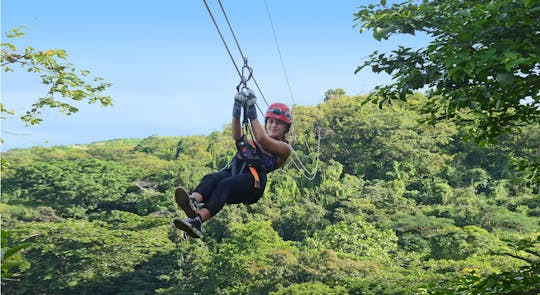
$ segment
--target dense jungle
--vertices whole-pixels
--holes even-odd
[[[466,140],[454,123],[419,124],[422,118],[417,109],[426,99],[421,93],[412,94],[406,103],[397,102],[381,111],[376,104],[364,104],[365,96],[348,95],[342,91],[328,91],[323,102],[313,106],[294,106],[294,125],[289,137],[295,152],[285,166],[270,175],[265,194],[257,205],[228,205],[204,226],[202,240],[186,239],[172,225],[172,217],[184,217],[171,196],[178,184],[192,190],[204,174],[223,168],[236,152],[229,125],[211,134],[171,137],[127,138],[79,145],[14,149],[2,154],[4,165],[1,178],[2,252],[12,255],[3,262],[2,291],[6,294],[423,294],[537,294],[540,290],[540,201],[538,188],[521,175],[513,159],[533,159],[539,156],[540,126],[532,124],[517,132],[503,135],[496,144],[479,145]]]

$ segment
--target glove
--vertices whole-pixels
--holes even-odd
[[[250,89],[246,87],[247,96],[246,97],[246,111],[247,117],[251,120],[255,120],[257,117],[256,103],[257,99],[253,91]]]
[[[253,104],[247,106],[247,110],[246,113],[249,120],[255,120],[257,117],[257,111],[256,106],[253,102]]]
[[[246,91],[247,89],[246,103],[248,107],[256,104],[257,99],[254,93],[251,89],[247,88]]]
[[[246,103],[247,99],[246,95],[242,92],[239,92],[235,95],[234,100],[233,110],[232,113],[233,117],[239,118],[241,113],[242,106]]]

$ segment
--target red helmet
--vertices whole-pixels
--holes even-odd
[[[291,111],[287,105],[282,103],[274,103],[269,106],[267,111],[265,115],[265,119],[270,118],[272,118],[280,120],[286,123],[287,124],[291,124],[292,122],[293,117]]]

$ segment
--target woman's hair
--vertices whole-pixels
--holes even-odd
[[[286,124],[287,126],[285,131],[281,136],[280,140],[288,144],[289,144],[288,140],[287,139],[287,134],[290,130],[291,126],[291,124]]]
[[[280,138],[280,140],[288,144],[290,143],[288,142],[286,132],[285,133],[284,132]]]

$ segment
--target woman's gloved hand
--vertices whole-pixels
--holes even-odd
[[[239,118],[241,114],[241,110],[243,106],[247,103],[247,97],[245,93],[243,92],[239,92],[234,96],[234,100],[233,111],[232,113],[233,117]]]
[[[250,120],[253,120],[257,118],[257,114],[256,105],[257,99],[254,93],[251,89],[247,88],[247,99],[246,103],[247,107],[247,115]]]

